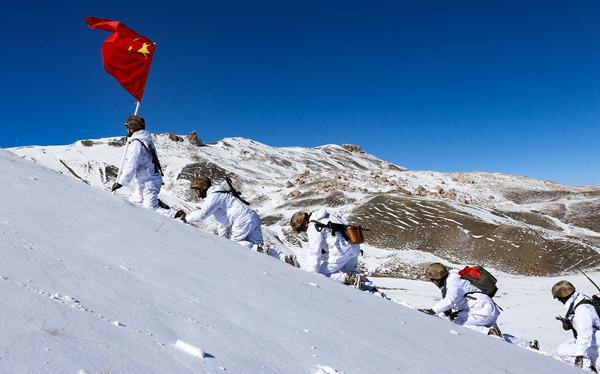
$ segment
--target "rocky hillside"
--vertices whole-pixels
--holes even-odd
[[[258,211],[264,224],[280,234],[295,249],[303,246],[302,238],[286,229],[290,214],[299,209],[308,210],[326,206],[340,210],[369,229],[367,241],[375,249],[387,250],[388,254],[366,269],[371,273],[388,276],[409,275],[398,251],[406,249],[423,250],[455,262],[485,264],[511,273],[541,275],[550,275],[573,270],[577,265],[584,268],[597,267],[600,263],[600,187],[574,187],[527,178],[495,173],[444,173],[408,170],[367,154],[355,145],[327,145],[315,148],[275,148],[244,138],[227,138],[213,144],[205,145],[194,137],[189,139],[166,134],[154,136],[165,173],[165,185],[160,197],[169,204],[189,209],[199,202],[188,192],[189,181],[198,174],[204,174],[223,184],[224,176],[230,176],[236,186]],[[114,182],[124,147],[123,138],[78,141],[68,146],[24,147],[8,149],[13,153],[99,188],[107,189]],[[372,251],[366,250],[366,259]]]

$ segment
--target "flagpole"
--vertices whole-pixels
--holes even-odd
[[[129,144],[129,142],[127,138],[126,145],[121,161],[119,168],[118,174],[115,182],[117,182],[119,179],[124,163],[128,148]],[[140,105],[140,101],[137,101],[134,113],[134,115],[137,115],[139,111]],[[113,195],[115,195],[117,191],[113,191]]]

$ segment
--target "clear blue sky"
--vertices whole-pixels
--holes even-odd
[[[2,124],[0,146],[64,144],[81,139],[123,135],[123,119],[133,111],[135,102],[101,66],[100,46],[109,33],[87,28],[83,19],[88,15],[119,20],[158,43],[141,111],[152,132],[186,133],[195,129],[206,143],[230,136],[243,136],[276,146],[313,146],[329,143],[355,143],[379,157],[410,168],[444,171],[498,171],[573,184],[600,184],[600,1],[567,1],[291,1],[141,2],[129,1],[25,2],[3,3],[0,45],[0,120]]]

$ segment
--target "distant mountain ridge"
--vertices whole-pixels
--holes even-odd
[[[327,145],[314,148],[289,147],[281,148],[272,147],[245,138],[226,138],[215,143],[201,146],[166,135],[154,135],[165,176],[162,197],[169,204],[189,209],[200,202],[189,193],[189,181],[198,174],[205,174],[221,184],[225,176],[231,177],[235,185],[258,212],[264,224],[274,230],[294,248],[298,249],[306,243],[288,229],[287,222],[295,210],[313,210],[325,206],[341,211],[371,230],[367,234],[368,243],[375,248],[390,250],[388,255],[363,269],[372,275],[415,277],[415,271],[394,254],[403,249],[419,249],[457,263],[480,263],[512,273],[531,275],[551,275],[573,270],[577,266],[588,268],[600,266],[600,186],[576,187],[505,174],[480,172],[466,173],[446,173],[408,170],[370,155],[355,145]],[[10,148],[10,152],[99,188],[107,189],[115,181],[124,143],[120,137],[81,141],[65,146],[42,146]]]

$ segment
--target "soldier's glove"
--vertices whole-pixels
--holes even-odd
[[[185,224],[186,222],[186,213],[182,210],[178,210],[174,217],[176,219],[181,219]]]
[[[111,192],[113,192],[117,190],[122,187],[123,187],[122,185],[118,183],[115,183],[112,185]]]
[[[430,309],[417,309],[421,312],[429,315],[436,315],[436,312],[434,310]]]
[[[583,366],[584,356],[580,355],[581,356],[576,356],[574,364],[574,366],[579,368],[583,368]]]
[[[444,312],[444,315],[450,319],[450,321],[454,321],[457,318],[460,311],[458,310],[454,311],[450,310],[448,310]]]
[[[556,319],[562,322],[562,326],[565,331],[572,330],[573,328],[571,321],[563,317],[557,316]]]

